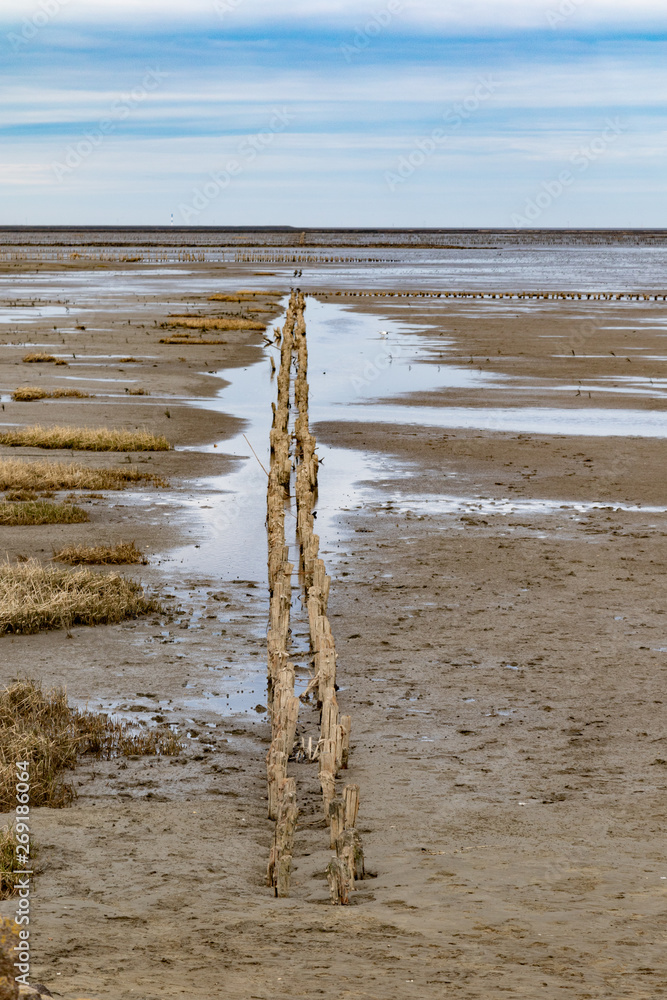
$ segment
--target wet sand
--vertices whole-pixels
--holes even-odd
[[[357,402],[335,419],[313,399],[311,415],[324,458],[368,476],[349,502],[320,496],[327,562],[334,575],[330,611],[339,649],[340,708],[354,717],[350,779],[362,787],[361,831],[371,873],[348,910],[330,908],[324,872],[327,861],[315,766],[293,765],[305,807],[298,832],[292,899],[272,900],[263,882],[272,829],[265,812],[264,761],[269,732],[261,710],[266,616],[265,579],[199,572],[196,559],[179,564],[168,553],[211,542],[182,499],[205,507],[197,481],[238,468],[238,462],[208,450],[153,455],[150,467],[171,479],[166,508],[131,502],[130,491],[91,502],[91,525],[3,530],[2,546],[12,555],[43,555],[62,542],[133,537],[150,552],[151,565],[130,570],[163,595],[171,613],[118,626],[3,639],[3,681],[25,672],[49,682],[66,682],[71,698],[140,718],[166,717],[185,728],[187,749],[178,759],[86,764],[76,773],[80,800],[68,811],[38,810],[36,828],[43,868],[33,896],[37,955],[33,974],[68,998],[277,997],[484,998],[503,993],[528,998],[651,998],[664,995],[665,816],[664,601],[667,525],[664,479],[666,438],[556,435],[447,427],[446,408],[549,407],[664,413],[664,396],[644,380],[663,377],[666,328],[664,303],[631,308],[610,302],[585,315],[562,303],[517,308],[479,302],[366,306],[354,300],[349,309],[383,323],[410,322],[389,350],[380,341]],[[159,345],[154,323],[186,299],[128,303],[128,312],[89,318],[96,354],[142,354],[141,365],[102,364],[103,377],[138,378],[154,395],[145,398],[5,405],[4,421],[148,425],[184,448],[229,440],[238,432],[238,417],[184,403],[212,395],[210,370],[242,368],[261,358],[262,338],[244,335],[222,348],[188,348],[189,362],[180,362],[181,348]],[[406,420],[357,419],[358,406],[375,397],[396,403],[394,381],[385,380],[387,352],[432,374],[435,386],[399,399]],[[21,350],[1,347],[0,381],[3,391],[72,371],[55,368],[39,376],[16,366]],[[450,385],[447,368],[466,368],[483,377],[478,385]],[[407,414],[428,406],[434,424],[411,424]],[[241,268],[225,272],[220,281],[245,287]],[[93,464],[115,464],[122,456],[75,456]],[[43,327],[37,340],[58,346]]]

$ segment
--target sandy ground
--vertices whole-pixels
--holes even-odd
[[[664,708],[666,515],[655,511],[623,511],[618,503],[664,506],[665,441],[479,432],[393,425],[319,424],[320,441],[385,457],[386,476],[374,483],[376,502],[340,516],[341,540],[326,556],[334,578],[330,608],[338,645],[341,707],[354,717],[350,779],[362,787],[361,829],[370,873],[347,910],[329,907],[323,872],[328,858],[314,765],[294,764],[302,807],[292,899],[277,902],[262,885],[272,828],[265,816],[264,759],[269,733],[262,714],[238,716],[201,701],[215,665],[215,684],[231,693],[240,661],[263,670],[266,605],[263,580],[225,582],[190,571],[165,577],[159,561],[166,544],[187,540],[188,525],[175,514],[169,530],[146,510],[93,501],[91,525],[3,531],[2,547],[12,555],[47,553],[59,541],[130,534],[153,554],[152,566],[133,571],[166,596],[167,614],[108,628],[3,639],[3,681],[26,671],[49,682],[66,682],[72,698],[180,723],[192,736],[179,758],[86,764],[75,774],[80,799],[68,811],[39,810],[34,819],[43,871],[35,883],[35,976],[67,998],[278,997],[423,998],[653,998],[667,994],[664,953],[667,871],[664,842],[667,741]],[[593,334],[595,348],[577,338],[579,314],[562,304],[516,309],[456,303],[410,304],[410,318],[432,337],[424,362],[470,364],[525,379],[526,390],[442,390],[428,405],[590,405],[574,388],[552,393],[546,387],[627,374],[663,376],[664,337],[650,322],[664,307],[642,310],[640,340],[621,330]],[[148,424],[179,443],[203,443],[234,433],[234,420],[170,403],[150,397],[136,402],[5,404],[5,421],[75,421],[85,407],[86,423]],[[251,337],[180,363],[151,337],[140,379],[154,394],[206,396],[201,360],[217,368],[246,364],[258,357],[261,339]],[[397,484],[414,496],[556,501],[553,505],[505,516],[482,507],[428,513],[391,502]],[[223,456],[186,452],[152,457],[151,466],[177,484],[233,466]],[[119,314],[105,351],[139,353],[147,333]],[[611,392],[592,400],[595,406],[665,409],[659,400]],[[594,328],[628,325],[623,304],[608,305],[593,316]],[[2,348],[2,389],[18,385],[13,349]],[[600,510],[577,512],[573,502],[604,501]],[[113,456],[93,456],[87,461],[114,464]],[[400,315],[383,302],[378,314]],[[159,316],[147,308],[145,328]]]

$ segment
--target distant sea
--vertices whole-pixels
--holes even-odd
[[[25,227],[0,228],[0,261],[67,261],[74,253],[85,259],[153,264],[175,264],[192,262],[256,264],[261,273],[275,267],[280,281],[300,270],[299,282],[305,290],[320,287],[402,288],[431,290],[566,291],[667,291],[667,230],[497,230],[317,229],[242,227]]]

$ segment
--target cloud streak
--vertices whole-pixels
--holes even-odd
[[[126,23],[128,18],[191,23],[194,18],[222,22],[231,26],[249,26],[285,24],[348,25],[361,24],[383,4],[354,0],[290,0],[290,4],[280,4],[272,0],[188,0],[187,5],[181,0],[3,0],[0,19],[4,23],[26,17],[30,19],[38,12],[60,7],[62,16],[79,23],[93,23],[100,20]],[[582,28],[618,26],[667,26],[667,11],[662,0],[586,0],[472,0],[404,0],[401,16],[405,23],[417,29],[475,33],[506,29],[543,29],[550,13],[563,13]]]
[[[6,43],[0,74],[4,97],[0,111],[0,194],[7,194],[5,222],[166,222],[181,204],[192,205],[203,185],[217,183],[221,191],[196,210],[201,223],[294,223],[298,225],[503,225],[568,166],[570,156],[598,136],[607,118],[621,117],[628,129],[578,184],[567,185],[548,210],[549,225],[667,225],[667,208],[656,192],[662,192],[667,128],[667,9],[654,2],[615,0],[468,0],[456,2],[421,0],[296,0],[287,6],[261,0],[222,0],[226,9],[216,11],[214,0],[127,0],[3,0],[0,14],[5,36],[52,2],[61,4],[18,51]],[[270,144],[226,184],[225,167],[264,128],[276,106],[289,108],[289,119]],[[473,93],[482,76],[495,80],[491,95],[441,143],[433,131]],[[135,101],[131,96],[151,66],[160,73],[160,86]],[[390,191],[385,175],[424,156],[424,161]],[[50,165],[64,161],[72,146],[78,163],[55,178]],[[549,25],[548,13],[567,4],[564,24]],[[343,50],[359,35],[361,43],[348,60]],[[113,123],[97,145],[97,131],[105,118]],[[123,118],[109,110],[131,107]],[[374,17],[379,31],[365,31]]]

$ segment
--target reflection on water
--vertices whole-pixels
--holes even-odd
[[[308,301],[309,377],[311,388],[311,422],[341,420],[434,426],[443,429],[459,427],[533,434],[631,435],[667,438],[667,418],[660,411],[586,408],[409,406],[400,404],[400,393],[464,387],[515,388],[514,379],[451,365],[419,364],[416,359],[430,356],[429,336],[400,336],[408,325],[354,312],[347,306]],[[202,547],[182,546],[168,554],[174,569],[188,568],[229,579],[266,579],[266,475],[260,464],[268,468],[271,406],[275,391],[266,361],[245,369],[223,372],[230,381],[213,400],[196,401],[193,405],[241,416],[246,422],[244,433],[231,440],[192,448],[236,457],[238,464],[232,473],[196,484],[191,496],[181,501],[185,519],[196,517]],[[340,511],[369,506],[387,497],[371,484],[395,473],[392,458],[319,444],[321,464],[317,528],[324,549],[338,538]],[[480,501],[476,498],[445,495],[425,498],[412,495],[392,498],[397,511],[452,513],[484,510],[497,513],[554,513],[559,510],[582,512],[603,505],[521,500]],[[389,403],[376,400],[393,394],[399,398]]]
[[[205,540],[199,550],[184,546],[169,552],[175,566],[195,567],[203,573],[220,575],[224,579],[265,579],[267,558],[265,529],[267,476],[263,468],[269,467],[269,435],[272,417],[271,404],[276,394],[268,365],[265,361],[244,369],[225,370],[224,376],[229,382],[214,399],[198,400],[190,404],[208,410],[214,409],[240,417],[246,422],[245,430],[233,439],[184,449],[229,455],[239,460],[237,469],[221,478],[198,484],[191,500],[185,500],[189,516],[196,511]],[[414,346],[409,354],[401,343],[388,343],[399,338],[405,324],[385,321],[382,325],[372,317],[354,314],[342,307],[308,303],[310,361],[309,374],[313,397],[337,405],[340,400],[349,401],[372,397],[374,383],[362,375],[365,369],[386,359],[382,385],[400,385],[407,378],[414,390],[431,387],[433,372],[429,366],[412,364]],[[344,451],[350,483],[363,476],[364,464],[356,465]],[[477,385],[482,384],[478,375],[464,372]],[[418,346],[427,342],[421,338],[409,338]],[[459,384],[459,372],[456,368],[452,379]],[[390,338],[381,338],[379,330],[388,332]],[[320,316],[324,318],[322,328],[317,321]]]
[[[452,363],[432,364],[432,338],[410,325],[407,309],[403,321],[380,319],[341,305],[309,300],[307,313],[309,340],[312,426],[319,421],[352,421],[364,423],[391,423],[534,434],[632,435],[667,438],[667,419],[662,412],[600,408],[412,406],[401,404],[401,394],[462,389],[501,392],[521,387],[517,379]],[[170,582],[192,572],[221,580],[266,581],[266,490],[271,406],[276,390],[265,358],[259,364],[220,373],[227,382],[214,399],[190,401],[190,405],[233,415],[244,420],[244,435],[192,448],[234,458],[234,468],[226,474],[192,483],[188,494],[161,492],[159,500],[138,494],[125,500],[174,518],[191,527],[197,543],[170,550],[159,567]],[[602,504],[566,504],[532,500],[496,500],[455,496],[451,490],[437,497],[378,490],[374,482],[397,476],[393,458],[321,445],[318,450],[322,459],[317,524],[323,551],[335,544],[341,530],[340,511],[381,506],[401,514],[562,514],[572,516],[605,509]],[[167,271],[169,283],[159,280],[158,272],[136,276],[117,274],[40,277],[42,292],[56,289],[100,310],[117,308],[120,295],[160,295],[163,304],[165,284],[171,297],[189,290],[193,294],[238,286],[238,279],[198,278],[187,271]],[[186,692],[184,707],[197,716],[247,712],[264,703],[264,663],[261,657],[215,667],[201,692]],[[627,391],[663,394],[667,380],[626,377],[615,380]],[[401,281],[398,269],[364,269],[365,286]],[[277,268],[275,280],[243,278],[248,287],[286,286],[286,272]],[[337,269],[341,285],[358,279],[358,271]],[[438,357],[445,357],[453,345],[446,337],[439,337]],[[500,281],[497,262],[479,281]],[[591,287],[606,287],[593,281],[591,268],[580,278]],[[417,267],[413,282],[421,282],[425,275]],[[21,309],[7,309],[15,323]],[[465,276],[472,281],[473,270],[466,263]],[[428,273],[438,281],[438,265]],[[614,509],[635,510],[631,506],[614,505]],[[663,508],[642,508],[653,513]],[[607,383],[597,379],[591,387]]]
[[[36,305],[31,307],[26,306],[14,307],[0,306],[0,324],[29,323],[35,323],[42,319],[49,319],[69,316],[70,312],[70,307],[54,305]],[[32,299],[32,295],[28,296]]]
[[[330,407],[319,411],[315,419],[334,420],[342,418],[353,421],[432,426],[443,429],[475,429],[489,431],[533,434],[591,436],[631,436],[651,438],[667,438],[667,414],[660,411],[613,409],[561,409],[546,407],[431,407],[387,405],[382,407],[366,406],[347,406],[344,411]]]
[[[349,307],[309,300],[307,313],[309,340],[309,379],[311,387],[311,421],[347,421],[425,425],[444,429],[461,428],[534,434],[667,437],[667,417],[659,411],[592,408],[416,406],[400,405],[400,393],[467,388],[515,389],[515,379],[447,364],[439,366],[417,362],[430,356],[431,341],[406,324],[352,311]],[[183,566],[230,579],[266,579],[266,475],[260,464],[268,468],[268,445],[274,387],[266,361],[245,369],[224,372],[229,382],[214,400],[195,401],[191,404],[236,415],[246,420],[245,432],[234,439],[192,448],[236,457],[239,465],[231,474],[199,483],[189,499],[182,501],[187,519],[195,515],[204,540],[199,550],[187,545],[169,553],[175,568]],[[321,464],[317,528],[324,548],[338,539],[340,510],[367,506],[387,497],[371,484],[394,473],[392,458],[319,444]],[[558,501],[484,501],[481,508],[501,513],[585,511],[588,505],[563,505]],[[402,510],[453,513],[481,503],[474,498],[448,496],[421,498],[409,495]],[[639,389],[642,380],[632,380]],[[410,328],[412,336],[401,336]]]

